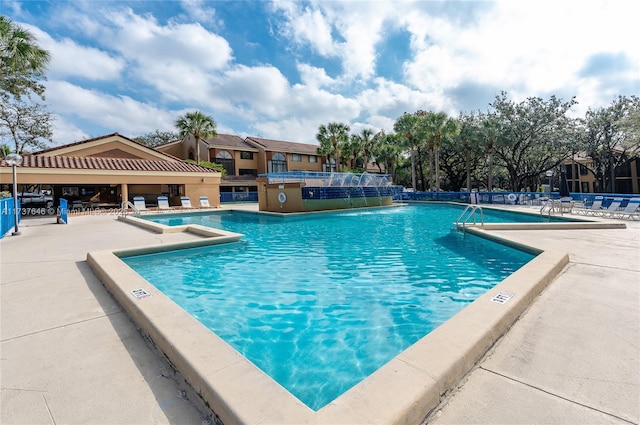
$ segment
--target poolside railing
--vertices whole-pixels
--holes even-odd
[[[261,174],[258,177],[265,177],[268,184],[277,183],[305,182],[307,186],[322,187],[357,187],[366,186],[385,187],[391,185],[391,176],[386,174],[362,173],[324,172],[295,171]]]
[[[220,203],[230,203],[253,202],[258,202],[258,192],[220,192]]]
[[[2,198],[0,201],[0,239],[4,237],[11,229],[14,229],[15,225],[14,200],[13,198]],[[19,212],[18,217],[18,221],[20,223],[21,215]]]
[[[550,194],[543,192],[487,192],[418,192],[404,191],[394,196],[394,201],[442,201],[481,204],[526,205],[542,205],[550,199],[557,200],[561,198],[559,193],[555,192]],[[587,207],[593,204],[595,197],[600,196],[604,197],[603,207],[608,207],[615,198],[623,198],[622,208],[625,206],[629,199],[639,196],[635,194],[586,193],[585,193],[569,193],[574,202],[582,204]]]

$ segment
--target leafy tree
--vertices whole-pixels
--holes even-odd
[[[576,103],[574,99],[568,102],[564,102],[552,95],[547,102],[540,98],[529,98],[517,104],[507,99],[506,92],[501,92],[490,105],[491,109],[484,119],[484,133],[487,140],[487,150],[491,158],[495,158],[496,164],[507,169],[509,188],[514,191],[520,190],[526,182],[536,179],[546,171],[555,167],[571,155],[573,142],[575,137],[574,126],[575,121],[567,116],[568,111]]]
[[[155,131],[138,136],[134,140],[147,146],[152,148],[161,145],[178,139],[182,136],[177,132],[169,131],[161,131],[157,129]]]
[[[481,149],[482,137],[479,125],[479,114],[460,114],[457,120],[460,129],[459,133],[448,139],[441,145],[440,166],[445,174],[445,189],[451,191],[456,191],[463,187],[470,191],[478,179],[476,175],[483,161],[483,150]]]
[[[346,124],[334,122],[325,125],[320,125],[316,138],[320,143],[323,152],[327,152],[327,148],[330,144],[335,160],[337,173],[341,171],[340,164],[341,149],[347,145],[349,140],[349,133],[350,127]]]
[[[371,150],[371,154],[374,159],[374,163],[378,166],[379,171],[387,173],[391,175],[393,179],[397,183],[396,166],[400,160],[400,156],[403,149],[403,138],[396,134],[386,134],[383,129],[374,136]]]
[[[18,99],[33,92],[44,99],[43,94],[45,89],[41,81],[44,77],[44,73],[51,59],[50,53],[38,47],[34,36],[28,31],[17,25],[5,16],[0,15],[0,91],[5,92]]]
[[[374,141],[374,137],[373,130],[369,129],[363,129],[360,134],[352,134],[349,141],[348,148],[351,155],[350,161],[352,170],[361,169],[366,172],[371,156],[371,151]]]
[[[444,140],[448,140],[452,137],[458,134],[460,130],[458,122],[443,112],[438,113],[428,112],[422,116],[421,120],[423,124],[424,137],[428,140],[429,152],[429,166],[430,170],[429,189],[434,188],[434,172],[435,174],[435,189],[440,190],[439,167],[439,159],[440,147]]]
[[[52,132],[51,123],[51,116],[46,110],[46,106],[38,102],[34,97],[44,100],[44,94],[45,88],[42,82],[45,78],[44,73],[50,60],[49,52],[38,47],[32,34],[14,23],[8,18],[0,15],[0,136],[11,138],[16,152],[21,153],[29,147],[42,148],[46,146],[45,140],[51,140]]]
[[[16,100],[3,103],[0,109],[0,136],[12,138],[15,153],[23,153],[29,147],[40,149],[46,148],[45,140],[51,141],[52,133],[51,118],[49,113],[42,104],[35,102]]]
[[[405,112],[402,116],[398,118],[394,124],[394,130],[399,137],[404,141],[403,146],[409,149],[411,164],[411,183],[414,190],[417,188],[416,181],[416,149],[420,141],[417,134],[419,130],[418,125],[419,121],[419,117],[423,115],[422,111],[420,111],[415,114],[410,114]]]
[[[198,164],[195,160],[188,159],[187,162],[199,165],[203,167],[212,169],[221,172],[223,177],[226,176],[227,172],[223,165],[221,164],[216,163],[207,161],[202,161]]]
[[[198,110],[193,112],[189,112],[177,119],[175,125],[178,129],[180,137],[184,139],[190,136],[193,136],[195,140],[196,152],[196,164],[200,164],[200,143],[201,139],[205,139],[217,136],[216,128],[216,124],[213,118],[204,114]]]
[[[355,134],[352,134],[344,148],[344,153],[343,160],[345,163],[348,159],[349,166],[349,170],[353,171],[358,169],[358,163],[362,161],[363,142],[359,135]],[[347,154],[350,156],[347,158]]]
[[[593,167],[587,167],[595,175],[601,191],[616,192],[615,181],[621,168],[631,160],[637,157],[640,152],[640,139],[638,129],[639,125],[637,119],[640,114],[640,98],[636,96],[627,97],[621,95],[607,107],[593,110],[589,109],[582,121],[581,136],[582,146],[587,155],[593,159]]]

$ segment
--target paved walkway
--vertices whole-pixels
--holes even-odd
[[[209,420],[198,402],[178,385],[165,359],[153,351],[85,263],[86,252],[179,241],[196,237],[185,234],[157,234],[116,221],[114,216],[73,216],[68,225],[56,225],[53,218],[24,219],[20,236],[6,236],[0,242],[0,284],[1,393],[0,424],[206,424]],[[572,262],[558,278],[438,411],[428,421],[435,424],[488,423],[575,424],[640,423],[640,222],[634,222],[626,230],[501,231],[519,240],[568,250]]]
[[[460,388],[445,402],[443,407],[428,418],[428,423],[437,425],[454,424],[640,424],[640,222],[627,222],[628,229],[596,230],[558,230],[500,231],[495,233],[526,243],[563,250],[570,254],[570,264],[488,354],[478,367],[469,374]]]

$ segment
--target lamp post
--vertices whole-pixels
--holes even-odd
[[[13,182],[14,216],[14,232],[12,232],[12,235],[19,235],[18,221],[19,217],[18,210],[17,182],[17,177],[16,166],[22,164],[23,157],[16,153],[14,154],[10,154],[6,156],[5,160],[7,164],[12,166]]]
[[[553,173],[551,170],[547,170],[545,174],[548,178],[549,184],[549,198],[551,198],[552,190],[552,179]]]

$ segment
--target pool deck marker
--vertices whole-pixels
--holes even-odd
[[[139,300],[149,297],[151,297],[151,294],[147,292],[144,288],[139,288],[131,291],[135,298]]]
[[[504,291],[500,291],[498,294],[494,295],[494,296],[491,300],[492,302],[500,304],[504,304],[508,302],[514,295],[513,293]]]

